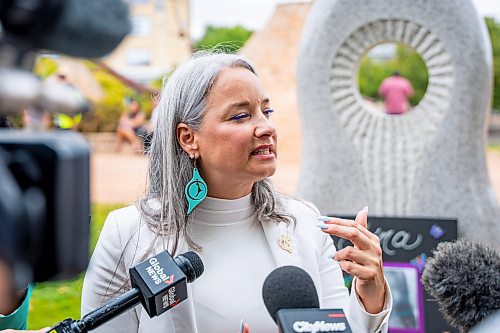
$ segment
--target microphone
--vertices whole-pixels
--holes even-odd
[[[131,30],[128,7],[124,0],[37,0],[0,0],[0,20],[5,31],[19,39],[24,43],[39,49],[45,49],[66,54],[70,56],[92,58],[101,57],[111,52]]]
[[[96,328],[141,302],[150,317],[158,316],[179,304],[187,298],[187,284],[196,280],[204,271],[203,261],[196,253],[189,251],[174,258],[166,251],[144,261],[129,270],[131,279],[132,289],[116,298],[99,308],[87,314],[80,320],[66,319],[49,330],[50,333],[54,332],[63,333],[73,332],[82,333]]]
[[[308,273],[302,269],[294,266],[283,266],[272,271],[267,277],[264,282],[262,292],[264,302],[269,313],[278,326],[281,333],[312,332],[312,333],[323,332],[341,332],[350,333],[351,331],[344,313],[342,309],[319,309],[319,301],[316,289],[312,280]]]
[[[462,239],[455,242],[446,242],[438,244],[433,257],[428,259],[421,279],[424,286],[431,296],[435,298],[445,319],[449,324],[466,332],[496,310],[500,309],[500,253],[485,244],[476,243]]]

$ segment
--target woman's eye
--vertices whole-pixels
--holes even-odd
[[[274,110],[269,108],[269,109],[264,110],[263,112],[267,117],[271,116],[269,115],[274,112]]]
[[[249,115],[245,113],[241,113],[243,114],[239,114],[234,116],[229,119],[232,120],[239,120],[244,119],[248,117],[249,117]]]

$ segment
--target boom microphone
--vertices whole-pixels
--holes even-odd
[[[264,302],[268,311],[273,319],[278,325],[281,333],[311,332],[341,332],[350,333],[351,331],[344,313],[342,309],[319,309],[319,301],[317,292],[313,282],[309,274],[302,269],[294,266],[283,266],[272,271],[264,281],[262,293]]]
[[[70,56],[92,58],[104,56],[112,51],[130,31],[131,26],[127,4],[122,0],[0,0],[0,20],[5,31],[27,44],[39,49],[45,49],[66,54]]]
[[[165,251],[152,257],[130,269],[132,289],[109,302],[103,306],[87,314],[80,320],[66,319],[49,330],[49,332],[66,333],[72,332],[83,333],[96,328],[141,302],[150,317],[157,316],[176,306],[187,298],[187,284],[196,280],[205,271],[201,258],[195,253],[190,251],[180,255],[174,259]]]
[[[425,288],[436,300],[445,319],[451,325],[467,333],[467,331],[496,310],[500,308],[500,254],[486,244],[475,243],[465,240],[440,243],[434,253],[434,257],[429,259],[422,274],[422,282]]]

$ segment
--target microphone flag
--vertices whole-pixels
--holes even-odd
[[[172,308],[187,298],[187,277],[168,253],[165,251],[129,269],[132,287],[139,289],[144,298],[141,298],[141,303],[151,318],[159,315]]]

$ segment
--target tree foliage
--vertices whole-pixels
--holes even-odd
[[[41,78],[44,79],[56,73],[58,69],[58,65],[56,61],[54,59],[47,57],[38,57],[35,64],[34,69],[34,73]]]
[[[96,80],[101,86],[104,92],[104,96],[99,102],[95,103],[92,111],[85,116],[82,122],[81,127],[84,132],[105,132],[114,131],[115,129],[121,114],[125,108],[125,97],[134,95],[134,91],[125,86],[117,79],[111,75],[100,70],[93,71],[93,75]]]
[[[204,36],[195,44],[196,49],[214,49],[212,48],[220,49],[226,52],[236,53],[244,44],[252,34],[253,31],[247,29],[239,25],[232,27],[217,27],[209,25],[206,29]]]
[[[493,51],[493,55],[494,69],[493,67],[494,75],[494,85],[492,105],[493,109],[500,110],[500,23],[495,21],[495,19],[491,18],[486,18],[485,20],[488,28],[492,44]]]
[[[362,95],[377,100],[382,99],[378,94],[378,89],[383,79],[390,76],[395,71],[399,71],[401,75],[410,80],[414,88],[415,94],[410,100],[411,105],[416,105],[422,98],[426,90],[428,82],[428,72],[425,64],[423,60],[415,50],[402,44],[398,44],[396,48],[395,56],[387,60],[376,59],[366,56],[362,59],[359,67],[358,76],[359,87]]]
[[[101,86],[104,93],[102,99],[92,105],[92,111],[85,114],[80,125],[80,130],[84,132],[107,132],[115,130],[120,116],[126,108],[125,101],[127,97],[133,97],[138,100],[141,105],[142,110],[149,116],[153,108],[153,98],[147,94],[139,95],[132,89],[126,86],[114,76],[102,70],[93,63],[89,61],[84,62],[91,72],[94,78]],[[44,79],[52,75],[57,72],[58,66],[57,62],[53,59],[46,57],[40,57],[36,63],[34,71],[38,76]],[[17,125],[21,125],[20,119]]]

